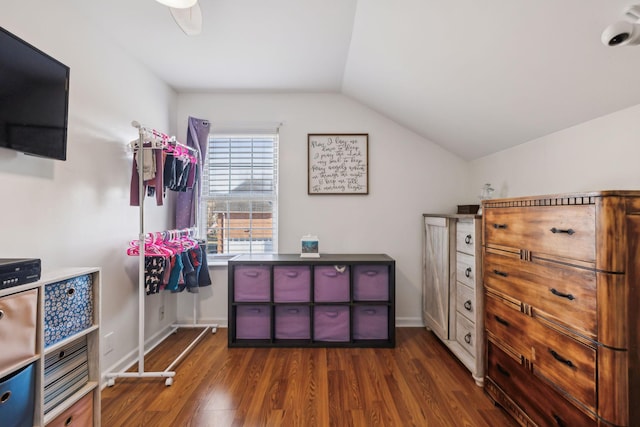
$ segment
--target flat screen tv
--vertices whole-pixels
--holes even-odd
[[[4,29],[0,26],[0,146],[33,155],[66,161],[69,76],[70,68]]]

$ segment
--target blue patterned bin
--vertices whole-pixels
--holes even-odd
[[[45,302],[44,313],[45,317],[44,334],[45,347],[49,346],[92,326],[93,322],[93,288],[91,275],[84,275],[45,285]]]

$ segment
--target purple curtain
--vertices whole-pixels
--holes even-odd
[[[195,226],[196,210],[200,202],[200,187],[196,184],[193,189],[178,193],[176,205],[176,228],[187,228]],[[199,176],[197,182],[201,181],[201,176],[207,151],[207,146],[210,124],[208,120],[200,119],[189,117],[186,145],[201,151],[200,162],[198,169]],[[194,205],[194,198],[197,198],[198,202]],[[197,188],[197,194],[193,191]]]

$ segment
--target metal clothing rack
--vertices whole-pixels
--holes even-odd
[[[137,165],[139,177],[139,228],[140,232],[138,240],[139,254],[139,291],[138,295],[139,305],[138,328],[138,372],[110,372],[105,375],[109,387],[114,386],[116,378],[151,378],[155,377],[164,378],[166,387],[172,385],[175,374],[174,367],[191,351],[210,329],[213,334],[217,332],[218,324],[197,324],[197,311],[198,293],[194,293],[193,312],[193,324],[173,324],[170,332],[167,336],[181,328],[204,328],[201,332],[164,371],[146,371],[144,366],[145,346],[145,298],[146,294],[145,285],[145,240],[147,236],[144,231],[144,180],[143,169],[145,150],[164,149],[168,143],[179,146],[196,154],[199,164],[201,159],[200,151],[179,143],[173,138],[154,129],[144,127],[134,120],[131,125],[139,130],[139,138],[132,143],[132,148],[137,149],[138,153]],[[198,223],[197,219],[198,209],[195,209],[196,217],[196,231]],[[194,204],[198,198],[194,196]],[[156,189],[156,191],[163,191],[163,189]]]

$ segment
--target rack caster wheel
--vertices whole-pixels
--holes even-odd
[[[165,384],[167,387],[172,385],[173,383],[173,378],[170,377],[165,380]]]
[[[114,378],[110,378],[107,382],[107,386],[109,387],[113,387],[115,384],[115,380]]]
[[[217,328],[212,328],[212,331],[211,329],[212,334],[215,334],[217,332]]]

